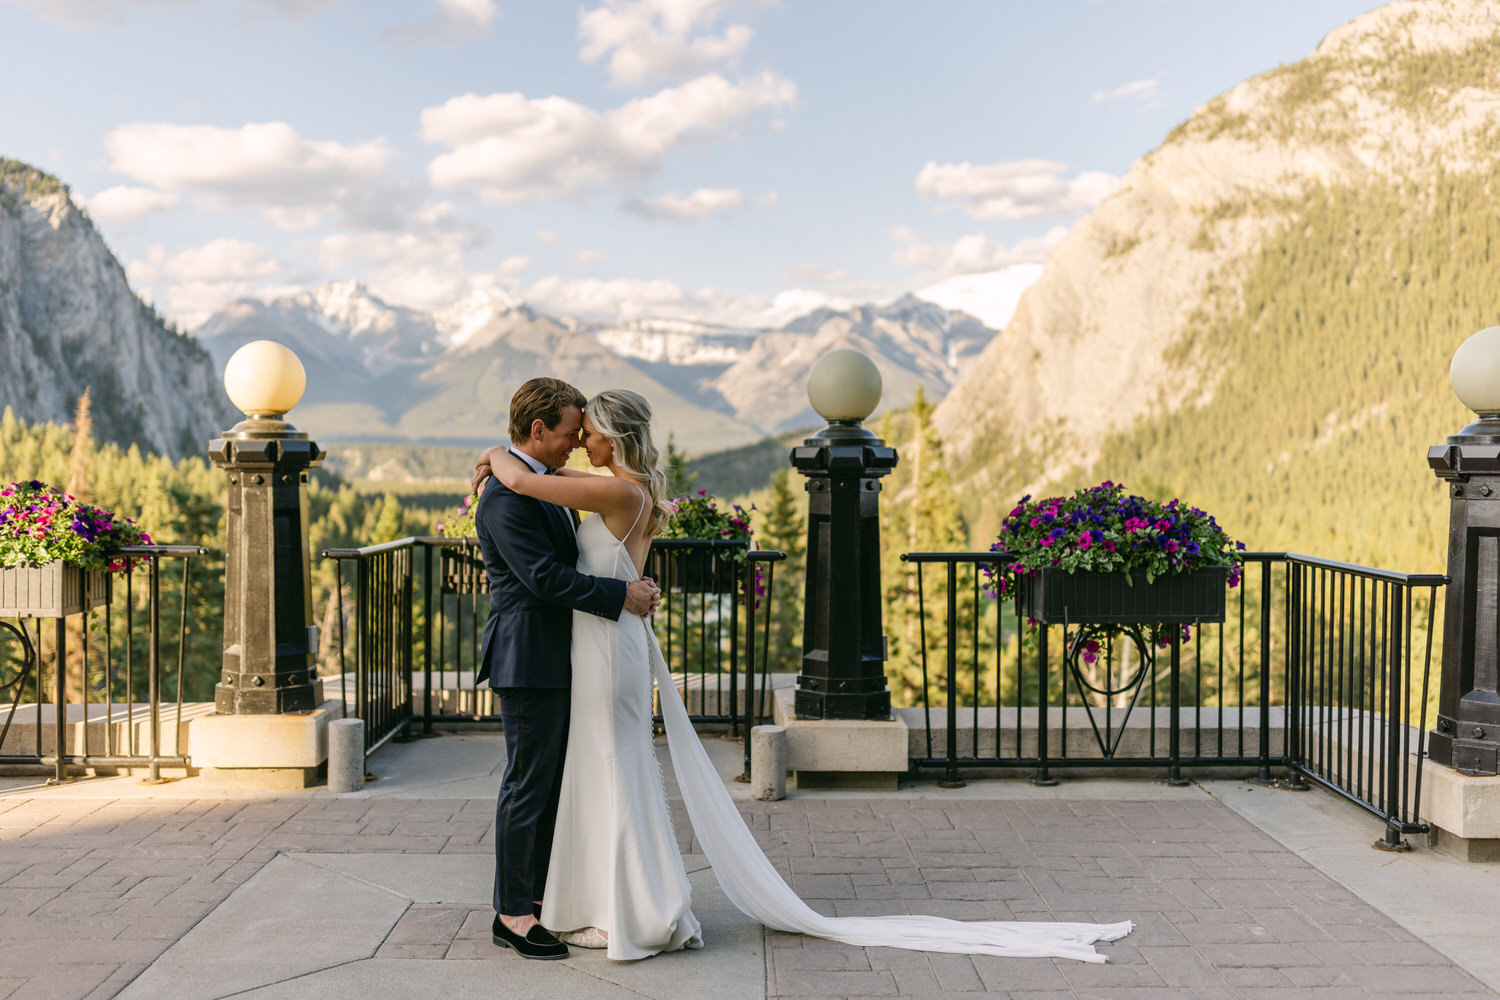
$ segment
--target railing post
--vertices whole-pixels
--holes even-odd
[[[61,615],[55,621],[54,644],[55,672],[55,773],[49,784],[60,784],[67,781],[66,761],[67,755],[66,710],[66,621]],[[41,727],[41,717],[38,711],[37,723],[39,732]]]
[[[1394,588],[1389,641],[1389,675],[1388,686],[1386,766],[1386,826],[1384,837],[1373,846],[1388,851],[1404,851],[1412,849],[1410,843],[1402,840],[1403,823],[1400,811],[1402,775],[1402,732],[1404,728],[1404,698],[1406,688],[1404,654],[1404,603],[1400,598],[1405,588]]]
[[[1269,783],[1273,780],[1270,768],[1270,723],[1271,689],[1270,679],[1271,607],[1272,592],[1270,563],[1262,561],[1260,565],[1261,569],[1260,660],[1260,717],[1258,754],[1259,758],[1259,771],[1258,778],[1261,783]]]
[[[423,541],[424,563],[423,586],[424,590],[424,650],[423,663],[424,685],[423,710],[423,737],[432,736],[432,656],[433,634],[433,546]],[[460,678],[455,670],[455,687],[460,686]]]
[[[1048,767],[1049,751],[1048,718],[1049,690],[1049,625],[1042,624],[1037,627],[1039,661],[1037,674],[1038,682],[1037,704],[1038,708],[1037,732],[1038,736],[1038,770],[1032,781],[1034,785],[1048,787],[1058,785],[1058,780],[1050,775]]]
[[[153,784],[162,783],[159,760],[160,682],[160,655],[159,604],[160,600],[159,571],[160,557],[154,555],[149,558],[149,606],[151,610],[149,626],[148,675],[149,716],[148,723],[149,759],[147,783]]]
[[[1169,679],[1170,694],[1169,701],[1169,773],[1165,784],[1176,787],[1186,786],[1191,783],[1181,776],[1180,749],[1180,654],[1182,626],[1173,623],[1170,646]]]
[[[943,780],[937,782],[940,788],[964,788],[966,783],[959,778],[957,764],[957,645],[957,563],[949,560],[946,565],[947,577],[946,611],[947,625],[947,703],[946,766]]]
[[[751,777],[752,761],[752,733],[754,713],[753,701],[755,693],[755,650],[756,596],[754,583],[757,564],[747,551],[744,577],[741,583],[743,600],[746,611],[746,665],[744,745],[744,770],[740,780],[749,781]],[[735,712],[738,706],[734,677],[734,671],[737,660],[737,629],[731,629],[731,713]]]

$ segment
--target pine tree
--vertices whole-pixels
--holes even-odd
[[[910,436],[901,449],[900,478],[893,477],[892,488],[882,508],[883,528],[886,532],[884,571],[889,659],[886,668],[896,704],[920,704],[923,688],[924,624],[928,692],[933,704],[943,704],[948,644],[946,609],[949,590],[945,565],[904,563],[898,557],[905,552],[947,552],[967,550],[968,533],[944,462],[940,437],[931,419],[933,408],[919,385],[911,410]],[[971,695],[974,689],[973,675],[962,671],[972,668],[973,650],[972,636],[978,610],[971,567],[961,566],[957,572],[958,660],[961,669],[960,690]],[[882,433],[891,434],[891,424],[885,424]]]
[[[90,490],[88,473],[93,442],[92,429],[90,387],[86,387],[78,399],[74,424],[74,440],[69,462],[69,469],[65,492],[81,500],[89,500]]]
[[[768,659],[772,671],[800,671],[801,665],[806,539],[805,499],[799,503],[791,488],[788,469],[781,469],[772,477],[771,497],[761,512],[761,526],[757,543],[764,547],[785,552],[787,559],[774,565],[769,610],[771,616]]]
[[[669,497],[687,496],[697,479],[697,474],[688,469],[686,455],[676,447],[674,434],[669,434],[665,455],[665,472],[667,480],[667,490]]]

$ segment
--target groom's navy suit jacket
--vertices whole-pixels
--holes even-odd
[[[487,680],[492,688],[568,688],[571,683],[571,627],[574,608],[616,621],[623,610],[627,584],[622,580],[587,576],[576,571],[578,548],[570,510],[512,492],[494,478],[477,501],[476,527],[488,579],[490,594],[490,615],[484,627],[477,682]]]

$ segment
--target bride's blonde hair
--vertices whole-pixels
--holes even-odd
[[[586,411],[595,428],[612,442],[614,453],[614,460],[625,472],[646,485],[651,503],[647,531],[653,538],[665,523],[672,509],[667,503],[665,474],[659,467],[659,452],[652,438],[651,427],[652,411],[646,399],[635,391],[621,389],[601,391],[587,402]]]

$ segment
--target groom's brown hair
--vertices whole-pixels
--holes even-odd
[[[533,421],[541,419],[549,430],[556,427],[566,409],[570,406],[583,410],[587,401],[585,396],[575,387],[563,380],[551,377],[535,377],[523,383],[512,397],[509,414],[509,432],[512,442],[518,445],[530,439]]]

